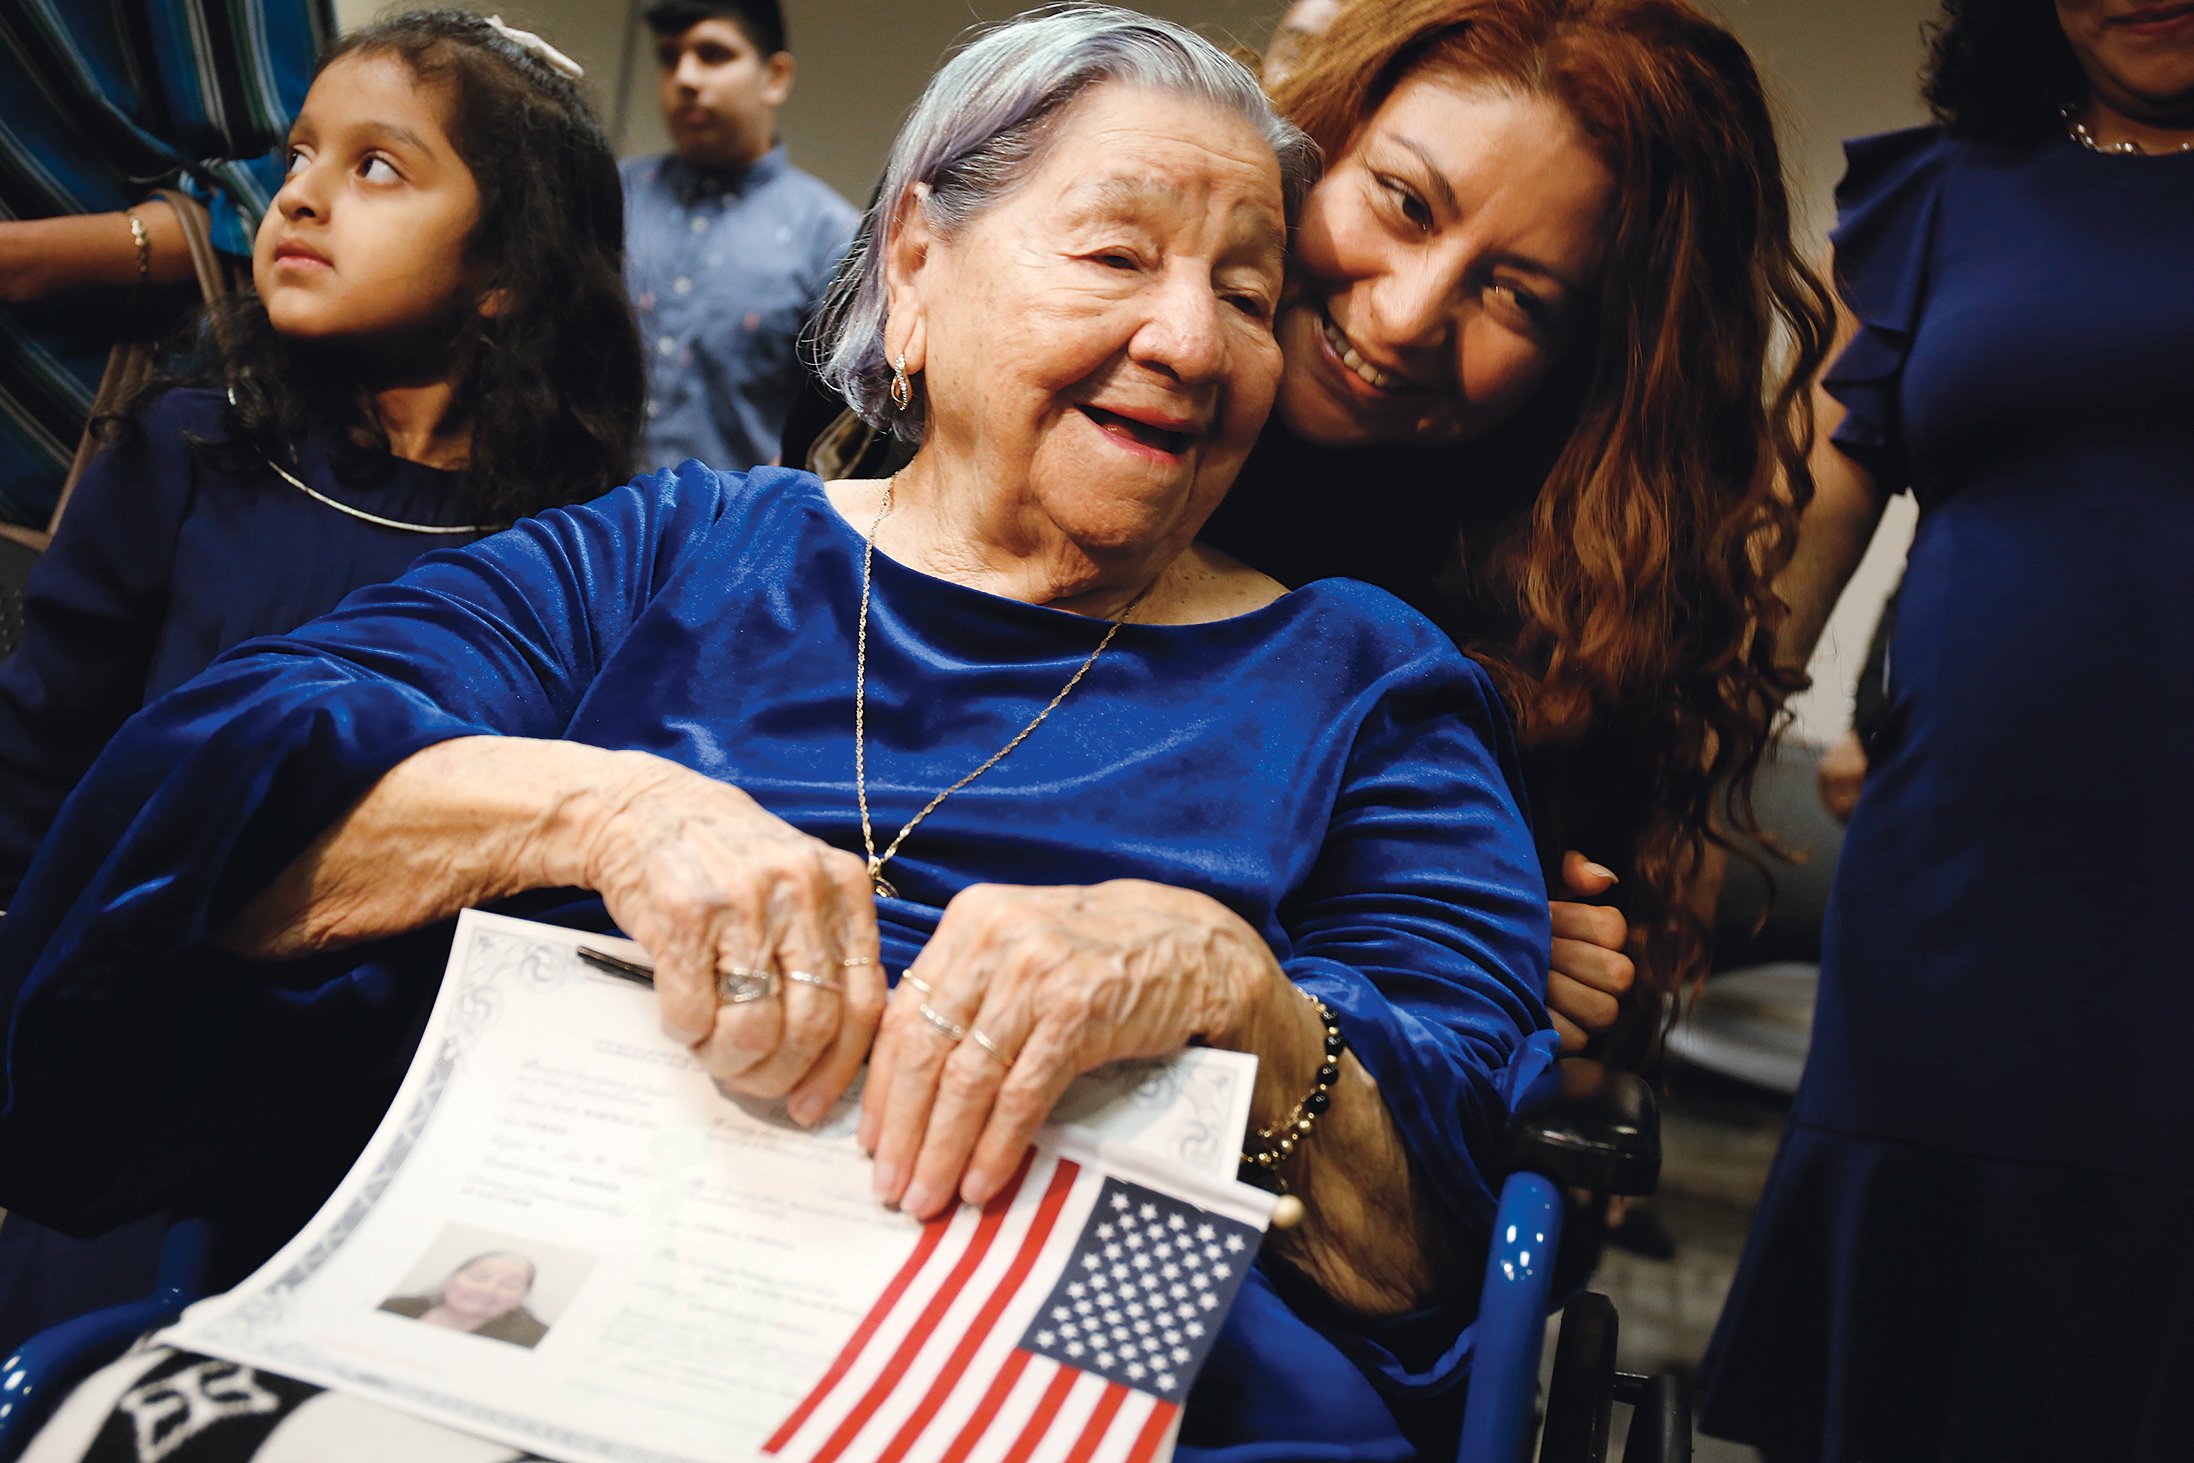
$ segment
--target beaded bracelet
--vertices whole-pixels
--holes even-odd
[[[148,284],[151,248],[149,231],[134,209],[125,209],[124,213],[135,245],[138,281],[140,286]]]
[[[1295,988],[1315,1008],[1324,1029],[1324,1056],[1311,1089],[1279,1123],[1254,1130],[1255,1145],[1242,1151],[1238,1175],[1241,1180],[1282,1195],[1288,1190],[1278,1167],[1293,1155],[1298,1145],[1307,1139],[1318,1117],[1330,1107],[1332,1088],[1339,1076],[1341,1058],[1347,1045],[1330,1007],[1306,989]]]

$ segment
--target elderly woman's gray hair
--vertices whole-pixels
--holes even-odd
[[[903,411],[887,403],[892,366],[885,356],[885,231],[915,190],[931,228],[947,239],[1005,198],[1040,165],[1055,130],[1051,124],[1072,102],[1096,85],[1120,83],[1202,101],[1250,122],[1275,151],[1290,223],[1319,170],[1316,144],[1274,112],[1254,77],[1211,43],[1172,22],[1109,6],[1074,6],[1024,15],[988,31],[951,58],[931,80],[893,146],[877,197],[818,314],[812,343],[819,375],[869,421],[910,441],[921,441],[926,405],[919,389]]]

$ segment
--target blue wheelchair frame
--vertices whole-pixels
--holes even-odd
[[[1512,1170],[1501,1191],[1474,1335],[1474,1359],[1460,1436],[1459,1463],[1521,1463],[1537,1411],[1538,1376],[1564,1216],[1560,1185],[1611,1193],[1649,1193],[1658,1170],[1659,1144],[1650,1096],[1633,1076],[1605,1073],[1592,1063],[1564,1062],[1564,1094],[1552,1108],[1523,1120],[1511,1134]],[[211,1234],[203,1219],[175,1223],[166,1240],[156,1288],[144,1298],[86,1314],[40,1333],[0,1364],[0,1463],[15,1459],[67,1389],[202,1296]],[[1565,1388],[1558,1358],[1553,1404],[1566,1392],[1592,1414],[1562,1429],[1559,1448],[1551,1424],[1539,1463],[1600,1463],[1606,1456],[1609,1399],[1629,1400],[1636,1408],[1625,1463],[1688,1463],[1689,1405],[1671,1378],[1625,1378],[1612,1372],[1612,1315],[1596,1374]]]

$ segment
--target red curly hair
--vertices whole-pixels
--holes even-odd
[[[1804,678],[1777,665],[1772,647],[1784,610],[1770,583],[1791,556],[1798,513],[1812,493],[1810,383],[1832,343],[1832,301],[1792,241],[1790,209],[1766,97],[1742,44],[1684,0],[1357,0],[1276,90],[1277,105],[1335,158],[1401,79],[1427,69],[1558,103],[1613,172],[1619,189],[1595,329],[1553,386],[1555,425],[1532,465],[1545,479],[1495,531],[1465,536],[1463,568],[1474,600],[1506,622],[1501,635],[1464,638],[1504,687],[1527,749],[1574,765],[1617,748],[1636,842],[1615,857],[1631,871],[1630,915],[1643,943],[1642,975],[1664,992],[1705,969],[1706,923],[1688,904],[1709,842],[1731,847],[1723,826],[1756,833],[1749,790],[1785,698]]]

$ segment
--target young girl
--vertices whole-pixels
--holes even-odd
[[[23,644],[0,668],[0,906],[9,901],[54,813],[124,719],[244,638],[294,629],[361,585],[393,579],[429,548],[463,543],[525,514],[591,497],[628,477],[643,399],[643,358],[622,282],[622,196],[613,154],[565,59],[536,40],[459,11],[404,14],[345,38],[324,57],[288,140],[289,172],[255,239],[256,298],[206,325],[203,374],[156,382],[110,432],[28,587]],[[140,1225],[85,1246],[61,1241],[14,1216],[0,1232],[0,1354],[41,1325],[150,1289],[159,1227]]]

